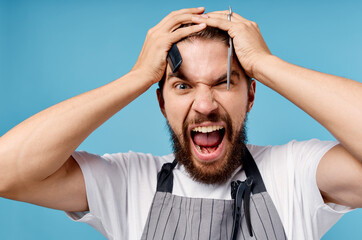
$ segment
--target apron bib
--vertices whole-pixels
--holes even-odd
[[[252,156],[246,148],[245,155],[245,160],[243,165],[247,178],[245,181],[234,181],[231,185],[231,195],[233,200],[211,199],[182,197],[172,194],[173,184],[173,174],[172,172],[177,163],[176,159],[171,163],[165,163],[158,174],[157,185],[157,190],[155,194],[141,239],[146,240],[154,239],[155,240],[187,239],[210,240],[225,240],[258,239],[263,240],[267,239],[274,240],[287,239],[280,219],[276,209],[265,187],[259,171]]]

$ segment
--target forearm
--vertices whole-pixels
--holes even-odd
[[[10,182],[16,184],[24,184],[28,182],[34,182],[43,180],[59,169],[76,149],[91,133],[108,119],[149,88],[152,84],[151,82],[141,78],[137,73],[130,73],[106,85],[72,98],[51,107],[31,117],[15,127],[0,138],[0,182]]]
[[[360,146],[362,145],[362,84],[358,82],[348,79],[318,72],[300,67],[286,62],[274,56],[267,56],[258,62],[253,69],[254,76],[257,80],[281,94],[299,107],[323,125],[329,132],[335,136],[348,151],[362,162],[362,150]]]

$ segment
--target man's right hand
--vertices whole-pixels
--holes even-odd
[[[168,15],[159,23],[148,31],[145,41],[138,59],[132,71],[142,73],[143,76],[150,77],[151,83],[156,83],[161,80],[166,68],[166,60],[168,52],[173,44],[193,33],[200,31],[206,27],[206,24],[202,23],[182,28],[178,28],[183,24],[192,23],[192,17],[199,16],[204,12],[205,8],[201,7],[197,8],[184,9],[172,12]]]
[[[111,117],[143,93],[154,83],[158,82],[162,77],[165,71],[167,54],[172,44],[192,33],[199,31],[206,27],[202,24],[178,29],[182,24],[190,23],[193,16],[200,16],[204,11],[204,7],[177,11],[170,14],[149,32],[138,60],[132,71],[118,79],[105,85],[62,102],[48,108],[24,121],[0,137],[0,196],[52,208],[69,211],[83,211],[88,209],[84,179],[80,167],[71,155],[84,140],[96,129]]]

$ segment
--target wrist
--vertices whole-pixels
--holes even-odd
[[[147,66],[145,67],[134,67],[130,72],[133,76],[137,76],[139,79],[143,79],[142,81],[145,83],[149,84],[149,87],[156,83],[158,83],[162,78],[165,71],[164,69],[163,71],[159,70],[157,71],[151,70],[155,68],[148,68]]]
[[[251,72],[250,76],[253,78],[257,79],[258,81],[263,82],[263,79],[265,75],[265,72],[268,68],[270,66],[281,59],[273,55],[264,55],[266,56],[259,57],[252,66],[251,68]]]
[[[132,80],[130,81],[136,81],[143,85],[144,87],[148,89],[149,88],[154,84],[155,84],[154,78],[152,78],[152,76],[146,72],[141,70],[142,69],[132,69],[129,73],[125,74],[128,76],[126,77]]]

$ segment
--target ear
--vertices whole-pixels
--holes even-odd
[[[249,100],[248,107],[248,112],[250,112],[253,106],[255,98],[256,83],[255,80],[251,80],[250,89],[249,88],[248,99]]]
[[[164,106],[164,101],[163,96],[161,92],[162,90],[158,88],[156,91],[158,101],[160,109],[164,117],[167,118],[166,115],[165,109]]]

